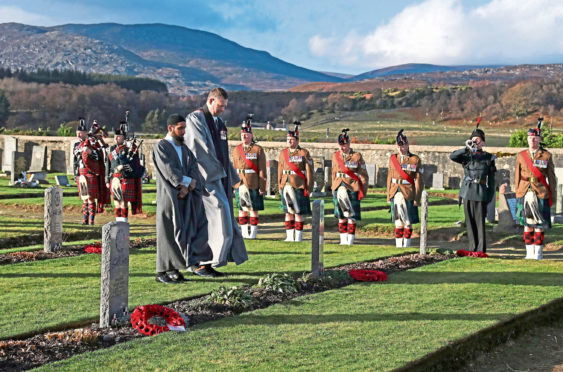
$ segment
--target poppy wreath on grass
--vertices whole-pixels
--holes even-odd
[[[170,330],[169,326],[174,327],[185,327],[185,322],[181,315],[172,309],[160,305],[154,304],[152,305],[148,305],[138,306],[131,315],[131,325],[141,333],[145,335],[150,336],[169,331]],[[161,326],[149,323],[149,319],[155,316],[159,316],[165,319],[167,324],[166,326]]]
[[[94,253],[101,254],[102,252],[102,248],[101,244],[97,243],[93,244],[89,244],[85,246],[84,251],[86,253]]]
[[[464,250],[459,250],[456,252],[458,256],[462,257],[466,256],[467,257],[472,257],[487,258],[488,256],[486,253],[478,251],[477,252]]]
[[[387,281],[388,277],[386,273],[377,270],[359,269],[353,269],[348,272],[352,278],[358,281]]]

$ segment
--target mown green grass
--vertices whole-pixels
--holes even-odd
[[[0,338],[10,337],[87,319],[96,319],[99,315],[100,283],[100,255],[93,254],[73,257],[0,266],[0,301],[3,310],[0,315]],[[147,303],[163,303],[207,293],[221,285],[231,286],[256,283],[260,277],[271,272],[298,272],[310,270],[311,260],[311,242],[289,243],[257,240],[246,242],[250,260],[239,266],[231,264],[220,270],[230,275],[225,279],[204,279],[190,274],[186,274],[193,281],[179,285],[164,285],[155,281],[155,258],[156,248],[152,247],[131,251],[130,260],[129,301],[130,308]],[[324,257],[325,267],[360,261],[375,259],[415,250],[397,249],[392,247],[374,246],[349,246],[326,245]]]
[[[43,366],[41,371],[94,370],[152,370],[165,371],[188,370],[223,370],[227,371],[252,370],[266,371],[279,370],[362,370],[385,371],[395,369],[468,335],[563,296],[563,263],[462,258],[390,275],[388,283],[356,284],[343,288],[305,297],[241,315],[195,326],[190,331],[183,333],[171,332],[87,354],[79,355],[67,360]]]

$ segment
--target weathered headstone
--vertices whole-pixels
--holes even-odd
[[[437,190],[444,190],[444,177],[443,173],[434,173],[432,177],[432,189]]]
[[[516,215],[516,196],[514,192],[510,192],[509,186],[502,185],[499,189],[498,221],[497,225],[493,227],[493,232],[511,233],[515,233],[518,229]]]
[[[125,222],[120,222],[112,221],[102,227],[102,251],[101,276],[100,327],[108,327],[114,316],[119,317],[124,310],[128,309],[128,290],[129,268],[129,224]]]
[[[324,195],[331,193],[332,191],[332,167],[330,166],[325,165],[324,170],[324,186],[321,190],[326,194]]]
[[[6,136],[4,139],[4,160],[2,166],[2,171],[10,171],[15,168],[15,156],[12,156],[12,153],[17,153],[17,138],[13,137]]]
[[[11,161],[9,170],[10,174],[10,185],[14,185],[18,175],[16,173],[16,166],[15,162],[16,156],[16,152],[13,151],[10,153]]]
[[[45,164],[46,162],[46,146],[39,146],[35,145],[37,146],[33,146],[32,151],[31,165],[28,171],[31,172],[42,172],[46,170]]]
[[[324,200],[316,200],[313,202],[312,217],[312,264],[311,271],[312,275],[316,277],[320,276],[324,269]]]
[[[558,184],[556,190],[557,193],[556,198],[555,213],[552,217],[552,223],[563,223],[563,184]],[[563,177],[561,180],[563,181]]]
[[[423,190],[421,198],[421,216],[420,239],[420,254],[425,255],[427,246],[427,227],[428,205],[428,192]]]
[[[65,175],[56,175],[55,178],[56,184],[62,186],[70,186],[69,180],[67,176]]]
[[[375,186],[380,187],[386,187],[387,184],[388,168],[384,167],[378,167],[377,169],[376,182]]]
[[[63,215],[63,192],[61,188],[55,186],[45,189],[44,215],[44,252],[54,252],[62,248]]]
[[[326,195],[324,191],[324,178],[325,176],[324,171],[324,167],[322,168],[319,167],[314,169],[313,178],[314,176],[314,186],[313,191],[311,195],[313,197],[322,197]]]
[[[368,187],[375,187],[376,185],[376,165],[374,164],[366,164],[366,168],[368,175]]]
[[[278,161],[274,160],[267,160],[267,181],[266,190],[267,196],[275,196],[278,191]]]
[[[51,150],[50,152],[51,156],[50,157],[48,170],[52,172],[65,172],[67,171],[66,152],[62,150]]]
[[[46,180],[47,176],[47,173],[45,172],[35,172],[33,173],[28,173],[28,181],[30,182],[35,181],[39,183],[47,183],[48,185],[48,181]]]

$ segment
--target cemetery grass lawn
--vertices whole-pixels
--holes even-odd
[[[101,256],[96,254],[85,254],[73,257],[0,266],[0,302],[2,306],[0,317],[0,338],[8,338],[27,333],[35,333],[46,329],[88,320],[95,321],[99,320],[100,280],[100,266]],[[310,270],[311,260],[311,242],[289,243],[258,240],[246,242],[250,260],[238,267],[232,263],[219,270],[228,274],[227,279],[214,279],[202,278],[187,272],[186,276],[191,282],[175,285],[165,285],[155,281],[155,246],[131,251],[130,260],[129,305],[131,310],[140,305],[156,303],[167,303],[176,300],[205,294],[222,285],[226,287],[257,283],[260,277],[272,272],[293,272],[297,273]],[[335,245],[325,245],[325,267],[375,259],[401,254],[417,252],[417,249],[398,251],[395,247],[367,246],[357,245],[352,247]]]
[[[321,370],[330,366],[336,370],[363,370],[386,371],[400,367],[454,341],[563,296],[563,266],[562,262],[463,258],[458,258],[390,275],[387,283],[360,283],[334,290],[298,298],[288,302],[236,316],[194,326],[189,332],[170,332],[81,355],[41,367],[41,371],[82,370],[155,370],[164,371],[187,370]]]

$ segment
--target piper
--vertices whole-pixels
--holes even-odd
[[[340,235],[340,245],[353,245],[355,239],[356,221],[361,220],[361,209],[360,202],[367,193],[368,180],[369,178],[364,160],[361,153],[353,151],[350,146],[350,139],[348,135],[349,128],[345,128],[338,137],[339,150],[335,152],[332,158],[332,180],[333,202],[335,207],[334,212],[335,217],[338,218],[338,227]]]
[[[308,150],[304,149],[299,146],[299,130],[300,122],[294,121],[294,131],[287,130],[287,147],[281,153],[279,157],[278,177],[279,181],[279,190],[285,214],[286,241],[291,242],[301,242],[303,229],[303,216],[311,214],[310,200],[309,196],[313,189],[313,162]]]
[[[116,145],[111,146],[106,162],[106,173],[105,177],[106,185],[111,191],[115,206],[115,213],[116,221],[128,222],[128,203],[131,203],[131,213],[134,215],[142,212],[142,185],[141,178],[146,170],[140,163],[138,152],[139,148],[134,146],[131,141],[126,141],[127,134],[126,130],[127,122],[121,122],[119,127],[114,129]]]
[[[387,184],[387,202],[390,203],[391,211],[391,218],[395,225],[395,237],[396,247],[411,247],[412,226],[419,222],[418,209],[424,185],[422,174],[423,170],[420,158],[410,152],[408,139],[402,128],[396,136],[397,154],[392,154],[389,161]]]
[[[524,227],[523,235],[526,251],[525,259],[532,259],[541,260],[543,256],[544,230],[551,227],[551,221],[550,208],[552,204],[552,197],[556,191],[556,179],[552,154],[541,146],[541,129],[543,118],[540,117],[536,128],[529,128],[527,138],[528,148],[517,154],[515,181],[515,186],[517,201],[517,216]]]
[[[241,181],[234,185],[235,191],[235,198],[239,212],[239,223],[243,238],[252,239],[256,239],[259,220],[259,211],[264,209],[264,203],[263,198],[266,188],[266,157],[263,148],[257,144],[254,140],[252,132],[252,114],[249,114],[246,120],[242,123],[241,130],[241,137],[242,143],[233,150],[233,165],[237,172]],[[250,221],[250,232],[248,229]]]

